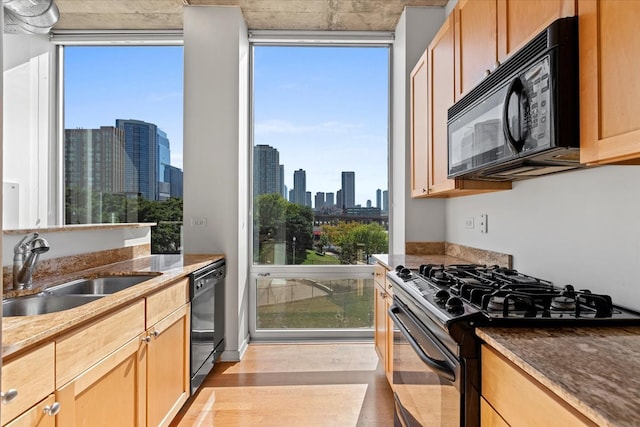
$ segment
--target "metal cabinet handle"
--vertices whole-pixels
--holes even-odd
[[[157,338],[160,335],[160,331],[156,330],[155,329],[152,333],[153,337]]]
[[[43,412],[47,415],[52,416],[54,416],[58,414],[61,408],[61,404],[59,402],[55,402],[51,405],[48,405],[43,408]]]
[[[147,336],[142,337],[141,340],[142,342],[146,343],[150,343],[151,341],[151,337],[147,335]]]
[[[3,404],[8,404],[14,400],[18,395],[18,391],[15,389],[10,389],[6,392],[2,392],[1,391],[0,396],[2,403]]]

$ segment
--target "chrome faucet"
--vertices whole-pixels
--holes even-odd
[[[46,252],[50,249],[49,243],[36,232],[26,235],[14,248],[13,273],[13,290],[31,289],[32,285],[32,275],[37,265],[38,261],[39,255]]]

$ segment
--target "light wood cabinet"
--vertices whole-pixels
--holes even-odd
[[[466,94],[510,56],[557,19],[569,16],[575,16],[577,11],[576,0],[486,0],[480,1],[460,0],[452,12],[455,18],[455,74],[456,84],[455,97],[456,101]]]
[[[3,394],[7,395],[12,389],[17,392],[14,399],[2,404],[1,415],[1,424],[4,425],[26,411],[33,407],[32,411],[38,410],[33,406],[53,392],[55,387],[54,366],[54,343],[50,342],[21,355],[3,362],[1,384]],[[27,420],[32,420],[34,415],[25,415]],[[24,419],[15,425],[23,425]]]
[[[411,159],[411,197],[422,197],[428,195],[428,168],[429,162],[427,142],[428,140],[428,113],[427,102],[428,98],[427,89],[428,70],[427,61],[428,51],[425,51],[410,74],[410,117]]]
[[[449,15],[427,49],[427,107],[428,127],[427,138],[428,186],[427,197],[447,197],[467,195],[512,188],[510,182],[501,182],[479,181],[460,179],[448,179],[448,151],[447,118],[448,108],[454,103],[455,89],[455,58],[454,43],[455,39],[453,15]]]
[[[147,343],[147,387],[147,426],[167,426],[178,412],[189,396],[190,392],[189,349],[189,334],[190,326],[189,305],[185,304],[152,326],[147,332],[149,339]]]
[[[640,2],[620,0],[599,1],[595,0],[578,0],[579,26],[580,102],[581,162],[591,164],[640,164],[640,105],[637,94],[640,93],[640,64],[637,60],[637,54],[640,50],[640,34],[637,30],[637,23],[640,19]]]
[[[56,423],[55,415],[52,411],[52,409],[56,403],[55,400],[54,395],[51,395],[6,425],[6,427],[55,427]]]
[[[188,279],[182,279],[174,284],[137,301],[115,312],[67,334],[56,340],[56,397],[63,407],[57,417],[57,426],[111,426],[116,425],[139,426],[167,426],[190,395],[189,379],[190,347],[190,306],[188,302]]]
[[[498,58],[499,62],[503,62],[512,54],[517,51],[531,39],[556,20],[563,17],[575,16],[577,12],[576,0],[497,0],[497,26]]]
[[[558,396],[504,357],[488,345],[482,345],[481,354],[481,416],[482,426],[501,426],[508,425],[531,426],[555,425],[562,426],[593,426],[597,425],[585,416],[569,405]]]
[[[57,417],[57,425],[66,427],[81,426],[147,426],[146,419],[145,402],[146,349],[142,339],[146,336],[141,333],[78,376],[57,390],[56,397],[61,404],[61,410]]]
[[[497,0],[474,1],[466,0],[460,0],[452,12],[455,22],[449,25],[455,28],[455,37],[452,28],[451,41],[453,45],[455,39],[455,100],[459,99],[485,77],[485,71],[494,69],[497,59]]]
[[[386,277],[387,269],[381,264],[374,265],[374,290],[375,294],[374,301],[374,341],[376,350],[390,385],[392,385],[393,337],[393,322],[388,314],[388,310],[392,303],[392,290],[390,281]]]

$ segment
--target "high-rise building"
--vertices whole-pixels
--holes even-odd
[[[343,194],[342,190],[337,190],[336,195],[336,206],[341,209],[343,208]]]
[[[282,196],[282,197],[286,199],[287,197],[287,188],[285,184],[285,178],[284,165],[280,164],[279,166],[278,185],[279,192]]]
[[[319,209],[325,206],[325,193],[323,192],[316,192],[314,203],[314,207],[315,209]]]
[[[342,188],[341,186],[342,193],[342,207],[345,208],[355,207],[355,172],[349,171],[342,171]]]
[[[294,186],[293,190],[294,194],[294,198],[293,203],[304,205],[306,204],[306,172],[302,169],[298,169],[300,170],[294,171]]]
[[[372,202],[369,198],[366,202],[366,207],[368,208],[372,208]]]
[[[382,191],[381,189],[377,189],[376,192],[376,207],[381,209],[382,208],[381,199],[382,195]]]
[[[287,200],[291,203],[295,203],[295,198],[294,189],[292,189],[288,191],[288,198]]]
[[[183,198],[183,171],[177,167],[171,166],[165,167],[165,182],[170,182],[170,197],[177,198]]]
[[[328,206],[334,206],[335,204],[334,195],[335,194],[330,192],[325,194],[325,205]]]
[[[309,191],[308,190],[305,194],[305,201],[304,205],[310,207],[312,206],[312,193]]]
[[[382,208],[382,212],[387,213],[388,215],[389,209],[389,205],[388,190],[384,190],[383,193],[382,197],[383,201]]]
[[[158,200],[157,188],[158,176],[158,154],[159,150],[157,125],[138,120],[132,120],[116,119],[116,128],[124,130],[125,136],[125,150],[126,154],[125,169],[125,191],[131,193],[136,193],[141,194],[146,200]]]
[[[158,145],[157,166],[157,175],[158,179],[157,184],[157,200],[167,200],[170,196],[170,183],[169,179],[170,175],[166,170],[170,165],[170,143],[166,133],[160,129],[157,129],[157,141]]]
[[[284,167],[279,164],[279,154],[278,150],[268,145],[256,145],[254,148],[254,160],[253,187],[254,197],[263,194],[268,194],[275,193],[282,194],[283,191],[282,186],[284,181],[280,174]]]
[[[98,129],[65,129],[65,152],[65,188],[75,190],[85,190],[90,192],[121,193],[125,192],[125,134],[123,130],[110,126],[103,126]]]

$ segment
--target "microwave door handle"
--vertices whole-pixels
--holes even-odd
[[[439,376],[452,382],[455,382],[455,371],[445,362],[429,357],[411,335],[409,331],[396,314],[403,310],[394,303],[389,309],[388,312],[394,323],[400,330],[420,359],[428,366]],[[431,341],[433,341],[428,336],[424,336]]]
[[[503,133],[507,141],[514,151],[517,153],[521,152],[525,142],[525,139],[521,131],[520,139],[516,140],[512,135],[509,120],[509,102],[512,95],[515,94],[518,98],[518,125],[521,126],[521,121],[522,113],[520,100],[524,90],[522,82],[519,77],[515,77],[511,82],[507,90],[503,104]]]

